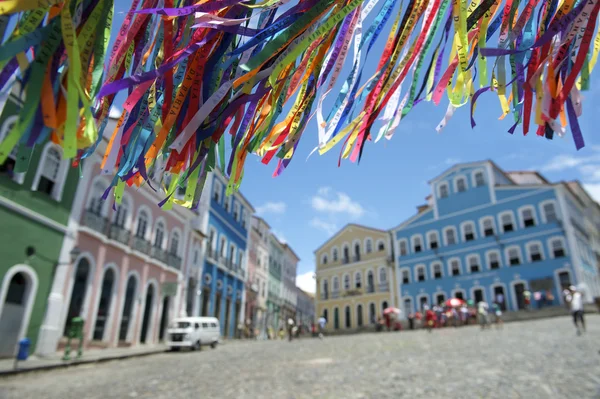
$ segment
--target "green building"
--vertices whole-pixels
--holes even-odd
[[[278,240],[276,236],[271,233],[269,236],[269,268],[268,285],[267,308],[267,320],[266,325],[272,327],[276,332],[284,324],[281,322],[282,314],[282,271],[284,252],[284,245]]]
[[[13,357],[20,338],[28,337],[31,341],[30,353],[34,352],[39,341],[40,330],[47,310],[47,303],[55,271],[65,260],[68,264],[72,246],[65,251],[64,245],[67,234],[69,218],[79,180],[77,168],[72,168],[68,160],[63,159],[60,147],[46,140],[45,144],[35,146],[28,170],[24,173],[16,173],[17,150],[15,149],[0,166],[0,340],[0,357]],[[22,103],[16,95],[18,89],[16,84],[13,91],[4,104],[0,104],[0,142],[2,142],[18,119],[17,115]]]

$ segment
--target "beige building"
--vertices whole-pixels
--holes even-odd
[[[382,310],[397,303],[395,296],[395,276],[392,249],[389,232],[354,224],[348,224],[315,251],[317,289],[315,301],[316,317],[324,316],[327,320],[326,330],[353,330],[367,327],[382,314]]]

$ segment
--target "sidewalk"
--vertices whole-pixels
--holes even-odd
[[[28,372],[39,371],[70,367],[85,364],[97,363],[114,360],[120,360],[135,357],[140,357],[165,352],[168,348],[163,345],[153,345],[149,346],[141,346],[134,348],[120,348],[98,349],[92,349],[85,351],[80,359],[76,359],[77,351],[75,350],[71,352],[71,361],[62,361],[63,352],[52,355],[43,357],[39,357],[35,355],[29,357],[28,360],[19,362],[16,369],[14,369],[14,359],[0,359],[0,377],[19,374]]]

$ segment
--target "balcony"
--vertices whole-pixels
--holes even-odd
[[[389,292],[389,285],[386,281],[386,283],[382,283],[378,284],[378,291],[381,292]]]
[[[218,262],[218,253],[213,249],[209,247],[207,250],[207,258],[213,262]]]
[[[149,255],[151,247],[150,242],[149,242],[142,237],[134,236],[132,242],[132,248],[135,250],[147,255]]]
[[[335,299],[339,298],[340,294],[340,292],[338,291],[332,291],[331,294],[331,299]]]
[[[352,262],[359,262],[361,260],[361,256],[360,255],[356,255],[352,257]]]
[[[322,293],[321,294],[321,299],[323,300],[327,300],[328,298],[328,293],[326,292]]]
[[[350,258],[344,257],[346,258],[342,258],[342,264],[346,264],[350,263]]]
[[[124,226],[120,226],[116,224],[111,224],[109,229],[108,236],[109,238],[119,242],[125,245],[129,245],[130,237],[130,233]]]
[[[167,263],[167,255],[166,251],[161,248],[154,246],[152,246],[150,252],[150,256],[164,263]]]
[[[363,294],[363,290],[360,288],[356,288],[354,289],[346,290],[343,294],[344,297],[354,296],[358,296]]]
[[[178,270],[181,270],[182,259],[176,254],[172,253],[168,253],[167,256],[167,262],[168,266],[172,267]]]
[[[373,285],[368,285],[366,288],[366,293],[374,293],[375,291],[375,286]]]
[[[107,219],[102,216],[97,214],[91,210],[87,210],[84,214],[83,224],[91,229],[105,235],[106,231]]]

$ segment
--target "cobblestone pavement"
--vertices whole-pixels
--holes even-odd
[[[600,316],[588,315],[588,333],[578,338],[569,317],[506,324],[503,330],[480,331],[477,327],[437,330],[430,334],[424,331],[366,334],[295,341],[237,342],[224,344],[215,350],[208,348],[198,352],[168,353],[147,357],[10,377],[0,380],[0,398],[70,399],[78,398],[369,398],[600,398]]]

